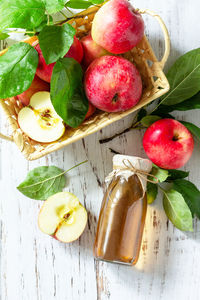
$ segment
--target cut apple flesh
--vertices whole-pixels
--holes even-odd
[[[31,98],[29,106],[25,107],[19,112],[18,117],[18,122],[20,127],[30,138],[39,142],[43,142],[45,143],[52,142],[60,138],[64,134],[65,128],[62,120],[55,111],[50,99],[50,92],[41,91],[43,92],[38,92],[34,94]]]
[[[67,192],[62,192],[54,195],[48,198],[43,205],[39,214],[38,224],[40,229],[45,233],[53,236],[60,241],[67,243],[67,242],[71,242],[79,238],[85,228],[87,221],[87,213],[84,207],[80,203],[77,197],[71,193]]]

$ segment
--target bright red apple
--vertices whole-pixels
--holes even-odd
[[[146,131],[144,135],[143,142],[143,146],[145,151],[147,155],[153,163],[162,168],[167,169],[176,169],[181,167],[187,163],[192,154],[194,145],[194,141],[192,135],[184,125],[177,121],[172,119],[163,119],[157,121],[150,126]]]
[[[37,51],[39,56],[39,60],[38,67],[36,72],[37,76],[41,78],[43,80],[50,83],[54,65],[56,64],[54,63],[47,65],[44,58],[39,44],[38,43],[35,47],[35,48]],[[74,35],[74,41],[72,45],[69,50],[65,56],[66,57],[70,57],[75,59],[76,60],[80,63],[82,61],[83,55],[83,51],[81,43]]]
[[[126,52],[130,50],[138,44],[141,40],[144,35],[144,22],[141,15],[137,12],[127,0],[110,0],[99,9],[95,16],[93,21],[91,34],[94,41],[102,47],[111,53],[118,54]]]
[[[49,91],[50,89],[50,87],[48,83],[42,80],[36,75],[35,76],[33,82],[32,82],[30,87],[24,92],[17,96],[17,97],[23,104],[24,106],[29,105],[30,100],[33,94],[40,91]]]
[[[111,112],[115,112],[124,111],[129,109],[136,105],[140,99],[142,91],[142,83],[141,78],[139,72],[133,64],[127,60],[121,57],[114,56],[110,56],[106,55],[96,59],[88,68],[85,74],[84,86],[86,94],[90,102],[96,107],[104,111]]]
[[[93,60],[97,58],[105,55],[108,54],[108,51],[107,51],[100,46],[92,39],[91,34],[88,34],[88,35],[82,38],[81,41],[83,48],[83,50],[84,54],[82,63],[84,67],[85,68],[86,68],[90,65]]]

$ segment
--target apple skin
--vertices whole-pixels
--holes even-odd
[[[35,74],[34,80],[32,82],[30,87],[25,91],[24,92],[17,96],[17,99],[21,101],[25,107],[26,106],[29,105],[31,97],[37,92],[42,91],[49,91],[50,89],[50,87],[48,83],[42,80],[36,75]]]
[[[84,54],[83,58],[82,63],[85,69],[87,69],[87,68],[91,63],[93,61],[97,58],[105,55],[108,54],[108,51],[107,51],[100,46],[92,39],[91,34],[88,34],[88,35],[82,38],[81,41],[83,49]]]
[[[96,107],[94,106],[89,102],[89,106],[88,111],[86,115],[84,120],[85,120],[92,116],[96,110]]]
[[[140,42],[144,35],[144,22],[141,15],[137,12],[127,0],[110,0],[99,9],[95,16],[93,21],[91,34],[94,41],[102,47],[108,51],[115,54],[120,54],[126,52],[130,50],[134,47]]]
[[[43,80],[49,83],[50,83],[54,65],[56,64],[54,63],[47,65],[44,58],[39,44],[38,43],[35,47],[36,51],[37,50],[39,57],[39,61],[38,66],[36,72],[37,76],[41,78]],[[83,50],[81,42],[74,36],[74,41],[72,45],[69,50],[65,56],[66,57],[74,58],[77,62],[81,63],[83,56]]]
[[[96,107],[101,110],[109,112],[115,112],[124,111],[129,109],[136,105],[140,99],[142,92],[142,81],[139,72],[133,64],[127,60],[121,57],[106,55],[108,56],[103,56],[94,60],[87,70],[85,74],[84,84],[86,95],[91,103]]]
[[[194,141],[192,135],[184,125],[177,121],[172,119],[163,119],[157,121],[150,126],[146,131],[143,138],[143,146],[146,153],[149,158],[153,163],[162,168],[167,169],[176,169],[181,167],[185,165],[190,158],[192,154],[194,146]]]

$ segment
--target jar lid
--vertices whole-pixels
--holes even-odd
[[[148,173],[151,171],[152,167],[152,162],[148,159],[146,159],[134,156],[122,155],[116,154],[118,155],[114,155],[113,160],[113,169],[119,169],[124,167],[124,163],[125,161],[128,166],[131,163],[137,170],[141,170]]]

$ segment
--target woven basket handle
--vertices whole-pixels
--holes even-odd
[[[168,58],[170,51],[170,39],[168,31],[166,26],[164,22],[160,16],[156,13],[152,11],[147,9],[141,10],[139,9],[138,11],[142,14],[147,14],[156,18],[160,25],[164,35],[165,43],[165,51],[163,56],[160,62],[159,63],[162,69],[163,69],[166,62]]]
[[[7,136],[1,133],[0,134],[0,138],[8,141],[13,141],[13,138],[11,136]]]

